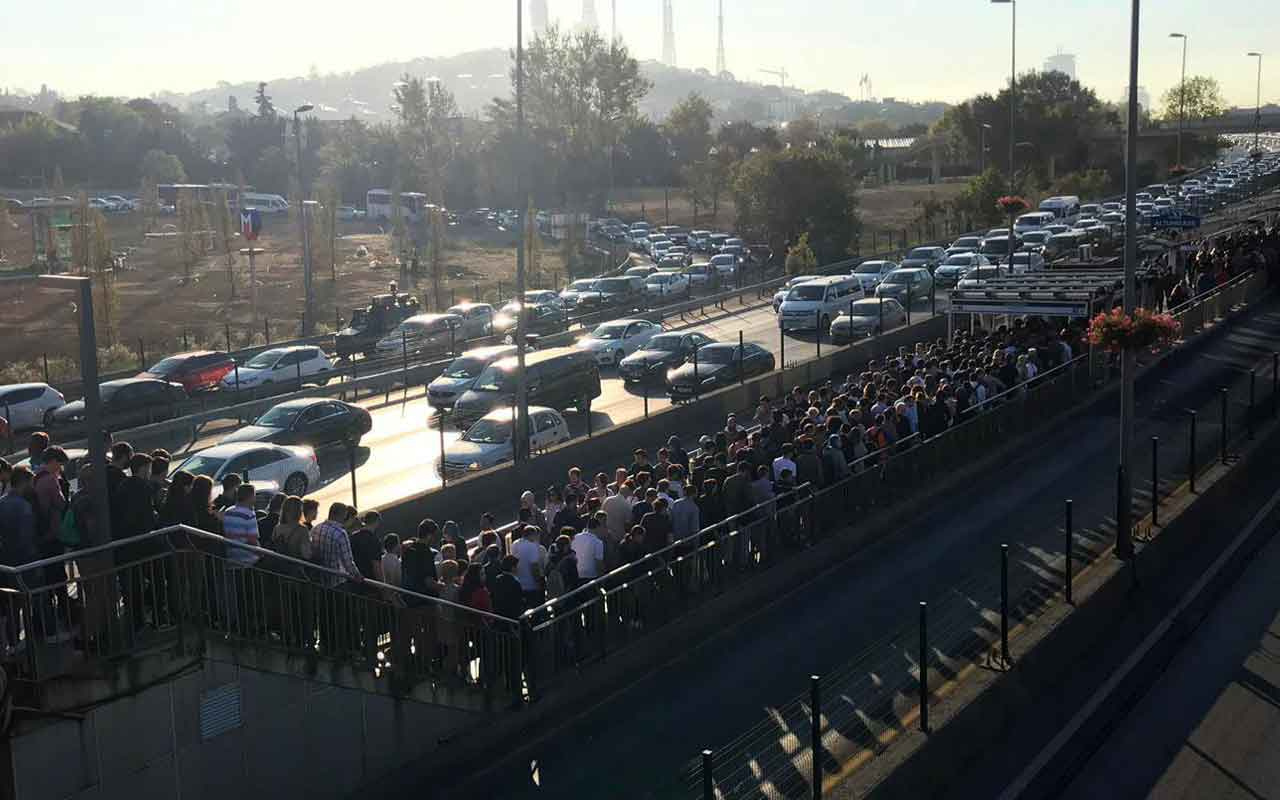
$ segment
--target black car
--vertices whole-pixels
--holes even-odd
[[[667,371],[683,364],[691,357],[695,347],[700,348],[715,342],[699,332],[671,332],[656,335],[640,350],[622,359],[618,366],[618,372],[626,383],[640,382],[648,380],[664,380]]]
[[[718,389],[740,380],[771,372],[775,369],[775,358],[771,352],[754,343],[746,343],[740,347],[734,343],[714,343],[698,350],[696,356],[668,374],[668,393],[673,400],[690,399],[704,393]]]
[[[342,401],[320,398],[307,398],[283,402],[274,406],[249,425],[223,438],[218,444],[237,442],[262,442],[283,445],[306,445],[317,447],[333,443],[342,443],[352,447],[358,446],[361,438],[371,430],[372,422],[369,412],[362,408]]]
[[[525,324],[525,334],[542,335],[561,332],[568,329],[568,317],[562,308],[552,305],[523,306],[519,303],[513,302],[505,305],[493,319],[492,328],[494,335],[510,338],[515,337],[518,318],[522,313],[526,315]]]
[[[181,406],[189,397],[181,384],[153,378],[128,378],[101,383],[99,388],[102,410],[102,425],[108,429],[122,429],[140,426],[173,418],[181,412]],[[83,400],[78,400],[46,413],[46,426],[55,431],[71,431],[84,426],[85,405]]]

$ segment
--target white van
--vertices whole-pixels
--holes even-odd
[[[1018,217],[1014,224],[1015,233],[1020,234],[1041,230],[1044,226],[1054,223],[1058,220],[1053,213],[1048,211],[1037,211],[1023,214]]]
[[[1056,222],[1072,225],[1078,219],[1080,212],[1080,200],[1078,196],[1057,196],[1044,199],[1039,205],[1039,211],[1052,213]]]
[[[819,278],[798,284],[789,291],[779,307],[778,319],[781,330],[827,330],[832,320],[843,310],[847,311],[851,303],[866,296],[859,279],[852,275],[839,275]]]
[[[239,203],[241,209],[256,208],[260,213],[269,215],[287,213],[289,209],[289,203],[285,198],[277,194],[269,194],[245,192],[240,194]]]

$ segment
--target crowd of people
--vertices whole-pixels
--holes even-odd
[[[1143,261],[1147,269],[1147,285],[1143,286],[1144,294],[1153,306],[1172,309],[1197,295],[1203,294],[1248,271],[1264,271],[1273,284],[1280,269],[1280,225],[1247,224],[1224,233],[1181,241],[1174,240],[1166,255],[1149,257]]]

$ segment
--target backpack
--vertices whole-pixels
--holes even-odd
[[[75,513],[73,508],[68,508],[63,517],[58,532],[58,540],[64,545],[72,548],[79,547],[81,541],[81,537]]]

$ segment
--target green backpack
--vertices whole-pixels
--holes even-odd
[[[63,517],[58,532],[58,539],[64,545],[70,547],[79,547],[81,538],[74,510],[68,507]]]

